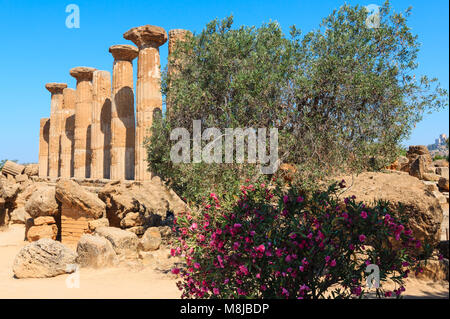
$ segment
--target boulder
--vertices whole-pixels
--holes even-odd
[[[416,275],[416,278],[421,279],[426,279],[435,281],[448,280],[449,276],[449,260],[444,258],[443,260],[430,259],[422,261],[419,264],[423,271],[423,272]]]
[[[34,219],[33,222],[34,226],[49,225],[56,224],[54,217],[50,216],[42,216]]]
[[[56,199],[62,203],[63,207],[65,206],[74,210],[78,210],[82,211],[84,215],[89,218],[97,219],[104,216],[105,212],[105,204],[94,194],[83,189],[83,187],[73,181],[69,180],[59,180],[56,186]]]
[[[163,224],[167,221],[167,217],[170,213],[177,214],[188,209],[185,203],[170,189],[165,186],[159,178],[155,177],[150,180],[142,182],[112,182],[108,184],[99,192],[99,196],[106,204],[106,212],[111,226],[127,229],[132,228],[140,231],[142,227],[146,228]]]
[[[429,192],[439,191],[438,187],[436,182],[425,181],[423,182],[426,188]]]
[[[140,240],[140,250],[147,251],[153,251],[159,249],[162,240],[160,230],[156,227],[151,227],[146,230],[144,234]]]
[[[123,230],[113,227],[100,227],[96,229],[95,234],[103,237],[110,241],[117,255],[122,258],[136,258],[139,241],[137,236],[131,232]]]
[[[115,266],[118,262],[118,258],[116,254],[110,241],[103,237],[86,234],[81,236],[81,237],[77,245],[77,255],[78,253],[77,262],[83,267],[88,267],[99,268]]]
[[[437,174],[443,177],[449,178],[449,167],[436,167],[436,174]]]
[[[15,178],[16,182],[20,183],[24,183],[28,181],[29,180],[28,175],[24,174],[22,174],[15,176]]]
[[[31,217],[35,218],[41,216],[54,216],[58,214],[58,204],[55,198],[55,188],[50,186],[44,186],[42,185],[35,190],[28,200],[25,206],[25,209]]]
[[[418,155],[411,163],[409,173],[410,175],[420,179],[423,179],[425,173],[430,173],[428,169],[427,169],[429,162],[426,156],[427,155]]]
[[[16,208],[16,209],[10,213],[10,222],[14,224],[25,224],[26,220],[31,217],[30,216],[26,211],[24,207]]]
[[[49,225],[45,224],[37,226],[30,226],[26,233],[27,240],[30,242],[38,241],[39,240],[45,238],[56,240],[58,231],[58,228],[56,224]]]
[[[449,192],[449,178],[443,177],[441,177],[438,182],[438,186],[441,191],[445,192]]]
[[[39,170],[39,164],[29,164],[25,166],[24,174],[25,174],[30,177],[34,176],[38,176]]]
[[[432,173],[423,173],[422,175],[422,179],[425,181],[429,181],[438,182],[440,178],[440,176],[436,174]]]
[[[101,219],[92,220],[88,221],[88,227],[91,232],[94,232],[97,228],[102,227],[109,227],[109,222],[107,218],[99,218]]]
[[[53,277],[62,274],[73,272],[74,268],[70,266],[76,263],[76,253],[59,242],[49,239],[42,239],[29,244],[23,247],[15,258],[13,265],[13,272],[17,278],[40,278]]]
[[[436,160],[432,162],[432,165],[436,167],[449,167],[449,163],[448,161],[444,159],[439,159],[441,160]]]
[[[411,229],[415,238],[421,241],[426,241],[435,246],[439,241],[441,224],[443,219],[443,212],[441,206],[436,198],[426,188],[423,182],[411,176],[397,172],[386,173],[372,172],[366,172],[355,177],[352,185],[344,192],[342,196],[356,196],[356,200],[364,202],[369,205],[380,199],[390,201],[392,212],[399,212],[399,207],[402,206],[404,215],[407,219],[406,226]],[[348,181],[352,180],[351,176],[342,178]]]

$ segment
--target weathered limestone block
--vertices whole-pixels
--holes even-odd
[[[162,98],[160,84],[160,63],[159,46],[163,45],[167,40],[167,33],[163,28],[149,25],[145,25],[131,29],[124,34],[124,38],[132,42],[139,47],[136,103],[136,119],[137,117],[135,148],[136,148],[135,161],[135,180],[150,180],[151,174],[148,170],[147,156],[144,145],[144,141],[148,134],[148,130],[151,128],[154,116],[161,113],[162,107]]]
[[[105,204],[94,194],[85,190],[79,185],[73,181],[69,180],[60,180],[56,186],[56,199],[61,202],[61,242],[71,245],[75,245],[83,234],[90,232],[89,227],[89,222],[104,216],[105,212]]]
[[[138,49],[131,45],[114,45],[109,48],[109,52],[113,55],[114,59],[113,71],[111,127],[112,136],[111,143],[111,180],[133,180],[135,172],[135,127],[133,67],[132,62],[138,55]]]
[[[62,119],[63,97],[63,90],[67,88],[67,84],[63,83],[48,83],[45,87],[51,94],[51,106],[50,119],[49,142],[49,171],[48,173],[50,178],[57,178],[59,175],[60,143],[60,139],[62,130]]]
[[[10,222],[14,224],[25,224],[26,220],[31,217],[29,215],[28,213],[27,213],[24,207],[16,208],[16,209],[10,213]],[[1,206],[0,208],[1,210]]]
[[[141,250],[146,251],[153,251],[159,249],[160,245],[161,245],[162,239],[161,234],[158,228],[159,227],[151,227],[146,230],[143,236],[140,240],[140,244],[139,246]]]
[[[438,182],[438,185],[440,190],[445,192],[449,192],[449,178],[443,177],[441,177]]]
[[[91,131],[92,151],[91,174],[91,178],[95,179],[110,178],[110,147],[111,133],[110,129],[111,117],[111,76],[109,72],[97,70],[93,74],[93,99],[92,118]]]
[[[49,160],[48,156],[49,152],[49,138],[50,122],[50,118],[43,118],[40,120],[39,147],[39,177],[43,178],[48,176],[48,170]]]
[[[53,224],[49,225],[45,224],[43,225],[35,226],[31,226],[28,230],[26,236],[29,242],[33,242],[45,238],[56,240],[57,235],[58,231],[58,228],[56,224]]]
[[[90,232],[94,232],[97,228],[102,227],[110,227],[109,222],[107,218],[99,218],[101,219],[92,220],[88,222],[88,227],[90,231]]]
[[[420,266],[423,270],[423,272],[417,275],[416,274],[416,278],[421,279],[427,279],[435,281],[448,280],[449,276],[449,260],[445,258],[441,260],[430,259],[426,260],[420,262]]]
[[[420,179],[424,179],[424,174],[429,173],[428,166],[429,162],[427,158],[427,155],[418,155],[412,163],[411,162],[409,173],[410,175]]]
[[[74,143],[74,136],[75,114],[75,100],[76,94],[75,90],[70,88],[63,89],[63,101],[64,99],[62,114],[62,121],[61,144],[60,171],[60,176],[63,178],[68,178],[73,177],[74,172],[73,171]]]
[[[93,74],[96,69],[88,67],[77,67],[70,70],[70,75],[77,79],[75,106],[75,110],[74,147],[74,177],[79,178],[90,178],[91,155],[91,140],[92,134],[91,130],[93,101],[93,91],[92,82]]]
[[[89,267],[98,268],[109,267],[114,266],[118,264],[118,258],[116,254],[110,241],[103,237],[85,234],[80,237],[77,247],[77,255],[78,253],[77,262],[83,267]]]
[[[118,228],[112,227],[101,227],[96,230],[95,234],[104,237],[110,241],[116,253],[121,259],[124,258],[126,259],[131,258],[137,258],[138,254],[137,252],[139,241],[138,237],[134,234],[130,232],[122,230]]]
[[[15,258],[13,266],[13,272],[17,278],[40,278],[53,277],[58,275],[72,272],[73,268],[69,266],[75,264],[77,256],[75,252],[71,250],[59,242],[46,238],[29,244],[23,247]]]
[[[436,167],[436,174],[437,174],[443,177],[449,178],[449,167]]]
[[[25,166],[11,161],[6,161],[2,169],[2,173],[10,175],[14,177],[23,173],[25,169]]]
[[[27,164],[29,165],[25,165],[25,166],[24,175],[25,173],[28,177],[37,176],[38,176],[39,170],[39,164]]]
[[[55,191],[54,187],[49,186],[45,185],[40,185],[32,194],[29,198],[25,205],[25,209],[30,216],[34,218],[41,216],[54,216],[58,214],[58,204],[55,199]]]

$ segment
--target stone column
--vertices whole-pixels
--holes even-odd
[[[48,176],[53,179],[57,178],[59,175],[60,141],[61,131],[62,130],[61,123],[61,115],[63,104],[63,91],[68,85],[64,83],[48,83],[45,87],[51,94],[51,106],[50,119],[49,142],[49,165]]]
[[[74,177],[79,179],[90,178],[91,152],[91,129],[92,113],[93,95],[92,82],[93,74],[96,69],[88,67],[77,67],[70,70],[70,75],[77,79],[75,102],[75,109],[74,148]]]
[[[74,144],[74,132],[75,110],[75,90],[70,88],[65,88],[63,91],[63,101],[64,99],[62,114],[62,123],[61,146],[60,169],[60,177],[67,179],[73,176],[73,166]]]
[[[91,127],[92,145],[91,178],[98,179],[109,178],[110,172],[110,157],[109,153],[111,133],[110,129],[111,115],[111,76],[109,72],[97,70],[93,74],[93,98],[92,121]]]
[[[136,105],[136,114],[137,122],[136,126],[135,165],[135,180],[150,180],[151,174],[148,169],[147,156],[144,144],[145,137],[149,137],[154,115],[157,113],[161,114],[162,104],[162,97],[160,89],[160,63],[159,46],[163,45],[167,40],[167,33],[163,28],[149,25],[133,28],[124,33],[124,38],[131,41],[137,45],[139,49],[138,62]]]
[[[111,179],[116,180],[133,180],[135,175],[135,127],[133,67],[132,62],[138,55],[138,49],[131,45],[114,45],[109,48],[109,52],[113,55],[114,59],[113,71],[112,100],[111,129],[112,136],[111,143]]]
[[[177,72],[178,64],[180,63],[179,59],[175,59],[172,55],[175,50],[176,43],[178,42],[185,41],[187,36],[193,34],[189,30],[179,29],[174,29],[169,31],[168,54],[168,73],[169,77],[173,77]],[[170,109],[170,87],[168,94],[166,98],[166,114]]]
[[[40,120],[40,124],[39,147],[39,177],[44,178],[48,176],[49,156],[48,158],[49,146],[49,139],[50,119],[48,118],[43,118]]]

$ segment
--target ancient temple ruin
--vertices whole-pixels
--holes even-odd
[[[133,28],[124,33],[123,37],[133,42],[136,46],[126,44],[110,46],[109,51],[113,58],[112,79],[110,72],[88,67],[75,67],[68,72],[77,80],[76,89],[67,88],[66,83],[49,83],[45,86],[51,94],[50,117],[41,119],[40,124],[39,157],[39,177],[44,178],[108,179],[117,180],[149,180],[151,176],[148,166],[144,142],[152,125],[154,115],[162,111],[162,103],[159,47],[168,41],[168,36],[164,28],[148,25]],[[179,29],[169,31],[169,55],[173,52],[175,41],[182,41],[190,31]],[[137,85],[134,89],[133,62],[137,57]]]

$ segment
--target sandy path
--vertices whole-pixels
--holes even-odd
[[[52,278],[40,279],[14,279],[12,271],[13,260],[20,248],[26,244],[23,240],[23,226],[13,225],[6,231],[0,231],[0,299],[7,298],[147,298],[180,298],[180,293],[175,284],[175,280],[150,268],[138,270],[132,267],[113,268],[100,270],[80,269],[80,288],[66,288],[66,278],[70,275],[63,275]],[[448,281],[436,282],[413,279],[408,279],[406,283],[406,291],[405,298],[449,298],[449,286]]]
[[[89,269],[80,269],[80,288],[66,288],[66,278],[70,275],[63,275],[51,278],[41,279],[14,279],[12,271],[13,260],[20,248],[26,244],[23,240],[23,226],[13,225],[6,231],[0,231],[0,299],[5,298],[180,298],[180,293],[175,284],[175,280],[165,275],[148,268],[138,271],[130,267],[95,270]]]

